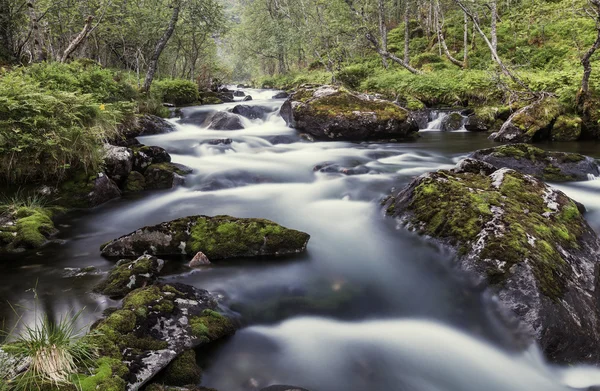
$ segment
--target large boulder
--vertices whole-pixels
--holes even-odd
[[[147,253],[158,256],[180,255],[185,254],[192,256],[201,251],[212,261],[242,257],[275,256],[299,253],[305,251],[310,236],[305,233],[283,227],[271,221],[263,219],[237,218],[229,216],[191,216],[152,226],[143,228],[114,240],[105,245],[101,250],[103,255],[111,257],[136,257]]]
[[[138,135],[141,136],[161,134],[167,133],[171,132],[175,130],[175,126],[168,121],[162,118],[152,115],[147,114],[142,116],[138,119],[138,127],[139,131]]]
[[[550,137],[552,141],[573,141],[577,140],[581,137],[582,133],[582,120],[580,117],[573,115],[560,115],[556,120],[552,128],[551,132]]]
[[[261,106],[237,105],[232,109],[232,113],[237,114],[249,119],[265,119],[268,113],[273,112],[272,108]]]
[[[600,168],[594,159],[576,153],[554,152],[546,151],[528,144],[511,144],[487,149],[479,150],[471,154],[470,157],[487,162],[498,168],[510,168],[533,176],[539,179],[552,182],[579,181],[588,180],[590,175],[596,176],[600,175]]]
[[[165,261],[152,256],[144,255],[133,261],[127,260],[120,261],[104,280],[95,287],[93,291],[115,298],[123,297],[134,290],[152,284],[157,280],[158,276],[164,265]]]
[[[502,126],[498,132],[493,133],[490,137],[493,141],[518,143],[521,142],[530,142],[536,140],[548,139],[553,125],[559,115],[561,110],[559,102],[556,98],[544,96],[533,103],[514,112]]]
[[[191,169],[182,165],[173,163],[159,163],[150,165],[144,172],[145,189],[150,190],[170,189],[182,184],[185,182],[184,176],[192,172]]]
[[[561,192],[528,175],[507,168],[497,169],[487,163],[467,158],[451,170],[442,170],[422,175],[405,188],[393,194],[387,202],[387,214],[399,218],[408,228],[427,235],[457,251],[457,265],[474,279],[475,284],[487,284],[503,305],[521,320],[528,334],[535,338],[551,360],[565,362],[584,360],[599,361],[600,351],[589,348],[600,344],[600,324],[598,284],[600,253],[600,240],[585,220],[575,202]]]
[[[442,120],[441,127],[441,131],[455,131],[461,129],[463,125],[464,119],[462,115],[458,112],[451,112]]]
[[[167,367],[181,355],[194,349],[201,354],[203,347],[212,342],[235,333],[237,326],[231,319],[218,312],[218,302],[209,292],[181,284],[160,284],[134,290],[123,299],[121,308],[109,314],[106,318],[95,324],[92,331],[84,338],[98,347],[101,359],[96,360],[96,374],[82,380],[82,390],[121,390],[134,391],[139,389]]]
[[[234,114],[224,111],[219,111],[213,115],[210,119],[210,123],[207,129],[218,130],[237,130],[244,129],[241,119],[238,115]]]
[[[133,169],[133,153],[131,149],[125,147],[121,147],[107,144],[104,147],[105,156],[104,160],[106,169],[106,174],[113,180],[118,183],[122,183]]]
[[[344,140],[355,141],[385,139],[407,140],[417,138],[418,125],[409,115],[408,111],[390,102],[366,95],[351,92],[340,87],[330,86],[322,86],[317,88],[302,88],[292,95],[291,102],[281,109],[281,114],[286,120],[286,114],[291,109],[293,116],[293,121],[287,120],[288,124],[294,124],[299,131],[307,133],[319,139],[332,140]]]
[[[141,146],[133,148],[133,170],[143,173],[147,167],[153,164],[166,163],[171,163],[171,157],[167,151],[163,148],[156,146],[147,146],[141,145]]]

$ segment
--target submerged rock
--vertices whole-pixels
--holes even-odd
[[[487,283],[505,307],[511,310],[524,324],[529,334],[536,338],[548,357],[556,361],[599,360],[600,352],[588,348],[600,343],[600,319],[597,287],[600,257],[600,240],[585,220],[574,201],[561,192],[528,175],[507,168],[497,169],[486,163],[467,158],[452,170],[443,170],[422,175],[401,191],[394,193],[387,202],[387,214],[399,218],[407,227],[427,235],[458,251],[457,265],[474,277],[476,283]]]
[[[152,226],[143,228],[114,240],[105,245],[101,250],[103,255],[111,257],[136,257],[147,253],[158,256],[162,256],[186,254],[192,256],[201,251],[212,261],[233,258],[263,256],[274,256],[299,253],[305,251],[310,236],[305,233],[283,227],[271,221],[263,219],[237,218],[229,216],[191,216]]]
[[[164,265],[165,261],[152,256],[144,255],[133,261],[123,260],[118,263],[113,270],[109,273],[108,277],[93,289],[98,293],[115,298],[123,297],[133,290],[152,284],[157,280],[158,276]]]
[[[491,135],[490,139],[501,142],[512,142],[516,143],[525,142],[530,142],[534,140],[548,139],[554,122],[560,114],[560,106],[558,100],[553,97],[544,97],[537,100],[537,101],[514,112],[502,126],[499,131]]]
[[[152,379],[183,354],[189,357],[189,351],[195,349],[201,353],[203,346],[234,333],[237,327],[231,319],[215,311],[218,307],[217,301],[209,292],[181,284],[161,284],[135,290],[124,298],[121,308],[113,312],[97,324],[85,339],[99,347],[100,358],[96,363],[96,367],[105,369],[96,371],[96,375],[85,378],[90,390],[137,390]],[[109,388],[109,386],[118,382],[118,388]]]
[[[237,130],[244,129],[244,127],[239,116],[225,111],[221,111],[214,114],[210,119],[210,123],[207,129],[218,130]]]
[[[170,189],[182,184],[185,182],[184,176],[192,172],[191,169],[182,165],[173,163],[161,163],[157,164],[153,164],[146,169],[144,173],[145,183],[145,188],[153,190],[166,189]]]
[[[409,115],[408,111],[390,102],[375,98],[367,95],[354,93],[340,87],[328,86],[323,86],[316,88],[306,88],[298,90],[284,105],[280,112],[282,116],[290,126],[294,126],[301,132],[309,133],[316,138],[329,140],[333,139],[355,141],[378,139],[395,139],[400,140],[413,139],[417,137],[418,125]]]
[[[470,157],[487,162],[498,168],[507,167],[533,176],[539,179],[552,182],[577,181],[589,180],[589,175],[600,176],[600,169],[597,163],[593,159],[580,154],[574,153],[556,152],[546,151],[528,144],[512,144],[477,151],[471,154]]]

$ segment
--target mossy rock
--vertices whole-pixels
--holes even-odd
[[[70,208],[89,208],[97,206],[115,198],[120,197],[121,192],[116,183],[103,173],[96,174],[86,173],[82,171],[78,171],[72,175],[58,186],[58,196],[57,203],[62,206]]]
[[[407,110],[387,101],[349,91],[343,88],[331,86],[322,86],[317,88],[301,88],[292,95],[291,100],[283,104],[290,106],[293,113],[293,121],[298,130],[309,134],[317,138],[327,140],[346,140],[355,141],[379,139],[389,139],[404,140],[417,138],[418,125],[408,114]],[[289,108],[281,108],[285,112],[290,111]]]
[[[128,176],[125,182],[124,187],[124,192],[128,193],[139,192],[145,190],[146,181],[144,175],[136,171],[132,171]]]
[[[210,261],[234,258],[264,256],[275,256],[299,253],[305,251],[310,236],[302,232],[286,228],[271,221],[263,219],[239,218],[228,216],[191,216],[152,226],[143,228],[108,243],[101,249],[103,255],[111,257],[134,257],[149,253],[158,256],[180,255],[185,254],[192,256],[201,251],[208,257]]]
[[[563,110],[558,100],[554,97],[544,97],[539,99],[535,102],[516,111],[502,126],[499,131],[491,135],[490,139],[501,142],[528,142],[540,140],[549,139],[551,130],[554,123]]]
[[[168,381],[181,385],[193,383],[200,379],[197,366],[191,365],[190,359],[194,348],[201,353],[202,346],[232,334],[237,330],[233,320],[218,312],[217,300],[209,293],[184,284],[157,284],[132,291],[123,300],[121,308],[111,312],[101,321],[97,322],[85,339],[98,347],[100,355],[111,363],[110,380],[117,376],[125,381],[127,389],[137,389],[145,384],[156,375],[166,369],[169,376]],[[98,363],[96,373],[109,374],[106,364]],[[97,385],[104,376],[95,380],[91,376],[84,381]],[[205,327],[203,334],[198,334],[198,323]],[[118,363],[128,363],[128,365],[114,367]]]
[[[388,214],[399,218],[410,228],[455,249],[458,255],[457,264],[478,281],[485,281],[500,298],[501,302],[524,322],[531,335],[537,337],[548,356],[556,360],[575,359],[589,360],[589,347],[600,342],[598,305],[596,295],[592,294],[597,282],[595,273],[600,247],[600,240],[584,219],[576,203],[561,192],[528,175],[506,168],[498,169],[482,161],[467,159],[452,170],[441,170],[417,178],[406,188],[392,195],[386,204]]]
[[[588,180],[591,175],[596,176],[600,175],[600,169],[595,160],[580,154],[573,153],[546,151],[528,144],[511,144],[477,151],[471,154],[470,157],[487,162],[498,168],[507,167],[528,174],[545,181],[555,182],[576,181]]]
[[[464,125],[467,131],[476,132],[482,132],[495,131],[499,130],[503,122],[500,118],[501,114],[501,108],[494,106],[479,106],[474,108],[467,118]]]
[[[125,260],[118,263],[115,267],[109,274],[106,279],[96,286],[94,290],[99,293],[112,297],[122,297],[134,290],[151,284],[155,282],[164,265],[164,261],[152,256],[145,255],[133,261],[129,261]]]
[[[144,172],[145,184],[145,188],[149,190],[170,189],[184,183],[184,176],[192,172],[192,170],[182,165],[164,162],[150,165]]]
[[[582,130],[582,120],[580,117],[573,115],[560,115],[557,119],[552,128],[551,133],[551,141],[574,141],[578,140],[581,136]]]
[[[0,252],[11,252],[21,248],[30,249],[34,249],[42,247],[47,243],[51,236],[58,232],[55,227],[52,220],[53,212],[51,209],[38,207],[22,207],[11,213],[9,220],[14,224],[7,226],[0,226]]]
[[[199,384],[202,376],[202,371],[196,361],[196,353],[192,350],[187,350],[171,362],[163,372],[158,376],[156,380],[164,384],[171,386],[177,386],[181,387],[193,384]]]

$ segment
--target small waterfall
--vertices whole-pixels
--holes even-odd
[[[595,176],[594,174],[589,173],[587,174],[588,180],[593,180],[600,179],[600,177],[599,176]]]
[[[426,129],[423,130],[432,131],[442,131],[443,121],[448,117],[449,113],[447,112],[437,110],[433,110],[432,112],[431,110],[429,117],[429,121]]]
[[[465,125],[467,118],[458,111],[444,110],[431,110],[428,115],[428,122],[426,128],[420,131],[439,131],[462,132],[466,132]],[[456,117],[460,115],[460,119]]]

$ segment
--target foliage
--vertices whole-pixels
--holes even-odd
[[[183,105],[196,103],[198,100],[198,88],[195,83],[187,80],[179,79],[164,79],[155,82],[153,92],[159,100],[177,105]]]

